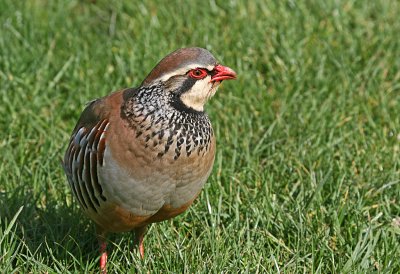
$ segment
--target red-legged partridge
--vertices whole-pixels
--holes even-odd
[[[138,88],[127,88],[91,102],[83,112],[74,130],[65,154],[63,165],[72,191],[84,212],[96,223],[101,252],[100,263],[101,270],[105,272],[107,257],[105,237],[107,232],[135,231],[136,241],[139,246],[140,256],[144,256],[143,237],[148,224],[169,219],[185,211],[197,197],[211,172],[215,155],[215,136],[209,119],[203,108],[205,103],[214,95],[222,81],[236,78],[236,73],[230,68],[220,65],[210,52],[201,48],[184,48],[171,53],[159,62]]]

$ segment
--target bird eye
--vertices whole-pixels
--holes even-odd
[[[189,75],[191,78],[198,79],[202,79],[206,77],[207,75],[207,71],[203,69],[195,68],[197,69],[193,69],[189,71]]]

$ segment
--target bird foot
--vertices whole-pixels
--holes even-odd
[[[139,251],[141,259],[144,259],[144,249],[143,238],[139,244]]]
[[[135,229],[135,244],[138,246],[141,259],[144,259],[144,252],[145,254],[144,247],[144,234],[146,233],[147,227],[148,226],[144,226]]]
[[[106,274],[107,272],[106,266],[107,260],[108,255],[106,249],[106,243],[102,243],[100,246],[100,250],[101,254],[100,259],[100,273],[102,274]]]

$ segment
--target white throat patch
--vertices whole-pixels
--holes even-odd
[[[203,111],[205,103],[215,94],[219,84],[217,83],[210,82],[212,76],[207,76],[205,79],[199,80],[194,84],[190,90],[181,95],[181,99],[184,104],[189,107],[197,111]]]

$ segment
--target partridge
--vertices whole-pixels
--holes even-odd
[[[209,118],[204,110],[204,105],[216,92],[222,81],[236,78],[236,73],[228,67],[220,65],[211,53],[205,49],[193,47],[176,50],[161,60],[148,75],[138,88],[127,88],[91,102],[87,105],[73,131],[62,163],[73,194],[86,215],[95,222],[100,245],[100,268],[105,273],[107,260],[106,241],[106,233],[111,232],[135,231],[135,239],[142,259],[144,255],[143,237],[149,224],[169,219],[185,211],[193,202],[200,192],[211,172],[215,155],[215,136]]]

